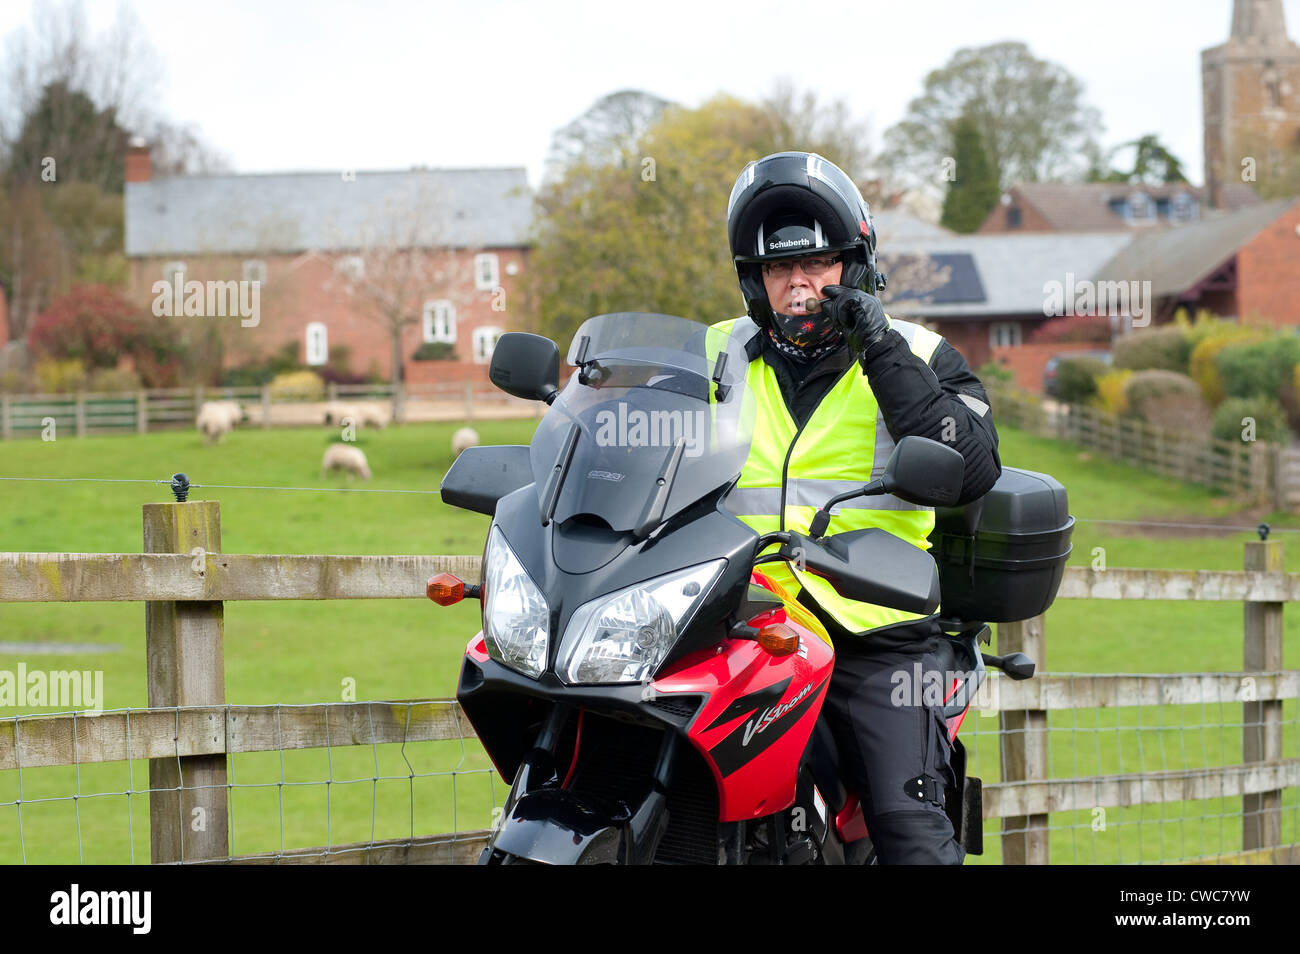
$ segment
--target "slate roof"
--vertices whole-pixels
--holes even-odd
[[[1152,282],[1151,292],[1155,296],[1178,294],[1194,286],[1228,261],[1236,252],[1299,200],[1285,197],[1176,228],[1140,235],[1102,267],[1096,277],[1100,280],[1148,280]]]
[[[949,236],[957,234],[942,226],[928,222],[906,211],[896,210],[872,211],[872,220],[878,236],[878,248],[885,252],[887,246],[892,243]]]
[[[939,263],[943,256],[969,256],[974,265],[981,298],[975,300],[967,273],[954,267],[947,285],[958,283],[960,287],[951,293],[946,285],[929,293],[930,301],[900,300],[889,303],[891,313],[938,318],[977,318],[996,315],[1042,315],[1046,293],[1043,285],[1050,281],[1066,282],[1067,273],[1073,273],[1076,280],[1094,277],[1096,271],[1135,239],[1134,232],[1123,232],[980,234],[951,236],[896,244],[890,251],[899,258],[924,255]],[[887,258],[883,267],[890,273]]]
[[[1046,219],[1052,229],[1060,231],[1075,231],[1135,229],[1146,230],[1155,224],[1130,225],[1107,204],[1112,199],[1126,197],[1136,192],[1144,192],[1153,201],[1163,198],[1171,198],[1179,192],[1186,192],[1201,201],[1200,215],[1202,219],[1209,215],[1205,188],[1182,183],[1162,185],[1140,185],[1121,183],[1017,183],[1008,190],[1024,204],[1033,208]],[[1246,183],[1228,183],[1222,188],[1225,210],[1229,211],[1259,203],[1259,198]]]
[[[125,244],[127,256],[217,254],[353,250],[369,246],[396,222],[415,222],[413,209],[439,209],[438,216],[426,215],[418,244],[492,248],[523,247],[532,220],[532,197],[523,167],[442,169],[357,173],[350,182],[340,172],[194,176],[158,179],[125,185]]]

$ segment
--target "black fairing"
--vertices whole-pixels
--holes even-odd
[[[543,528],[538,518],[536,494],[525,487],[499,500],[495,522],[534,582],[546,596],[551,613],[548,664],[554,670],[562,636],[573,612],[581,605],[622,588],[721,557],[727,561],[722,574],[698,602],[696,611],[662,665],[666,665],[698,649],[710,648],[721,640],[725,618],[745,597],[757,538],[752,530],[733,515],[717,509],[697,509],[664,527],[662,532],[646,540],[619,548],[629,535],[593,525],[560,530],[554,522]],[[579,552],[583,547],[591,552],[586,556]]]
[[[501,498],[533,482],[529,445],[473,446],[460,453],[441,482],[440,491],[442,502],[452,506],[492,516]]]

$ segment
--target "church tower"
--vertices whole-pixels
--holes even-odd
[[[1287,36],[1282,0],[1234,0],[1230,38],[1224,44],[1202,51],[1205,178],[1214,207],[1223,206],[1222,187],[1241,181],[1251,185],[1264,198],[1300,194],[1300,47]]]

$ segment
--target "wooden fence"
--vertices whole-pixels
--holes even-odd
[[[1001,387],[989,388],[997,422],[1039,436],[1074,442],[1089,450],[1180,480],[1204,485],[1218,491],[1268,502],[1276,510],[1300,510],[1300,450],[1260,441],[1224,441],[1205,433],[1186,433],[1159,428],[1144,421],[1112,414],[1091,406],[1058,404],[1025,392]]]
[[[471,582],[479,579],[479,556],[358,556],[222,554],[217,501],[144,505],[144,552],[136,554],[0,553],[0,602],[143,601],[146,605],[148,709],[128,713],[0,719],[0,770],[130,759],[150,759],[151,858],[156,863],[209,860],[356,863],[391,861],[471,862],[487,837],[485,831],[229,858],[226,793],[227,758],[231,753],[460,738],[463,719],[454,701],[332,704],[273,709],[225,704],[224,603],[232,600],[423,599],[428,577],[447,570]],[[1003,820],[1003,863],[1047,863],[1050,813],[1111,806],[1150,805],[1224,796],[1241,799],[1242,853],[1219,860],[1295,861],[1298,846],[1281,844],[1281,790],[1300,786],[1300,758],[1282,757],[1282,701],[1300,697],[1300,671],[1282,669],[1282,614],[1285,603],[1300,599],[1300,574],[1282,573],[1282,544],[1276,541],[1247,542],[1244,571],[1229,572],[1067,568],[1059,599],[1234,601],[1246,604],[1242,672],[1212,674],[1063,676],[1045,673],[1018,684],[999,676],[996,701],[1003,744],[1000,782],[984,786],[983,818]],[[1047,777],[1048,713],[1083,708],[1208,702],[1242,704],[1243,762],[1218,767],[1064,779]],[[1041,661],[1046,647],[1043,618],[999,626],[998,652],[1021,651]],[[199,807],[210,821],[203,832],[184,824]]]
[[[329,384],[319,399],[273,393],[270,386],[152,389],[133,392],[80,392],[73,394],[0,394],[0,439],[41,436],[51,418],[58,435],[74,434],[78,436],[138,433],[170,429],[193,429],[199,407],[207,400],[237,400],[249,417],[248,426],[262,427],[323,425],[325,401],[377,401],[398,406],[401,421],[472,420],[478,417],[536,417],[546,406],[513,398],[484,381],[466,381],[408,387],[400,384],[350,385]]]

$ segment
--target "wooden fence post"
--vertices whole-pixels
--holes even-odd
[[[467,380],[464,384],[465,418],[467,422],[473,421],[474,407],[473,393],[474,387],[474,382]]]
[[[147,432],[148,418],[148,395],[146,390],[141,390],[137,392],[136,403],[136,425],[137,433],[143,434]]]
[[[84,393],[78,391],[76,395],[75,412],[75,426],[76,436],[80,437],[84,437],[86,433],[86,409]]]
[[[6,395],[0,395],[0,438],[7,441],[12,437],[11,428],[10,405],[10,398]]]
[[[224,606],[222,602],[190,601],[148,601],[145,610],[149,707],[224,706]],[[151,857],[153,864],[228,857],[227,770],[225,753],[149,760]],[[208,553],[220,553],[219,503],[215,501],[144,504],[144,553],[194,553],[198,572],[206,572],[204,556],[196,548]],[[214,739],[225,739],[224,717],[213,714],[210,729]]]
[[[338,387],[337,382],[331,381],[327,383],[326,396],[328,401],[332,403],[338,400]]]
[[[1283,603],[1246,601],[1244,605],[1245,632],[1243,662],[1244,671],[1253,673],[1282,670]],[[1282,758],[1282,700],[1243,701],[1243,763],[1274,760]],[[1247,851],[1281,845],[1281,790],[1243,795],[1242,848]],[[1245,543],[1245,570],[1280,573],[1284,571],[1283,543],[1279,540],[1258,540]]]
[[[1046,780],[1048,776],[1047,712],[1042,709],[999,712],[1003,782]],[[1049,864],[1048,814],[1005,817],[1002,823],[1002,864]],[[1041,615],[1024,621],[998,624],[997,650],[999,655],[1022,651],[1035,662],[1037,674],[1045,671],[1045,618]]]
[[[262,385],[261,396],[262,420],[262,427],[268,430],[271,426],[271,392],[269,384]]]

